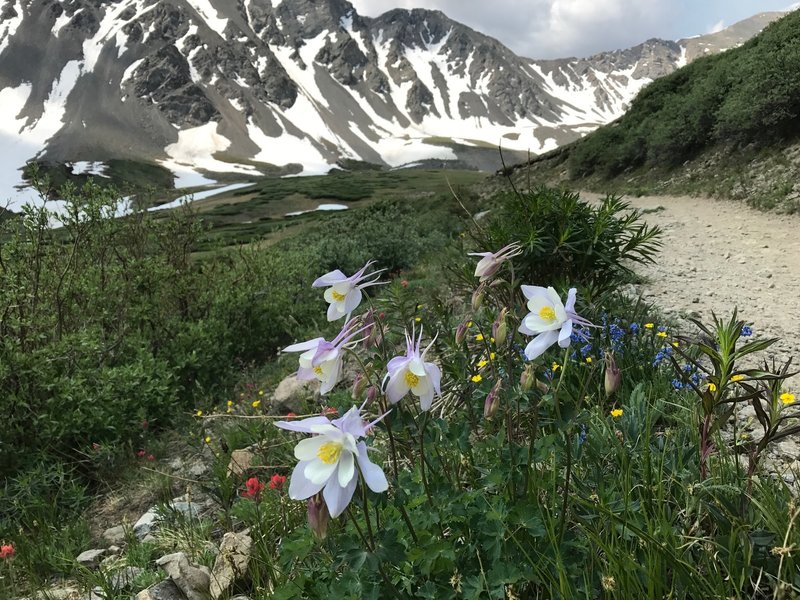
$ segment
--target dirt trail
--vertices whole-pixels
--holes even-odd
[[[778,337],[782,339],[771,349],[778,360],[794,356],[795,371],[800,367],[800,216],[758,212],[738,202],[699,198],[665,196],[657,197],[625,198],[636,208],[647,210],[659,209],[645,215],[646,222],[662,226],[664,246],[655,265],[636,268],[648,280],[639,290],[648,301],[652,301],[677,318],[694,312],[708,321],[713,310],[719,316],[729,316],[734,307],[738,307],[741,318],[752,323],[755,338]],[[800,392],[800,377],[795,377],[790,386],[795,393]],[[581,194],[589,199],[597,199],[597,194]]]

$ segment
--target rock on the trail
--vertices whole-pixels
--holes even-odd
[[[220,550],[212,570],[210,591],[213,599],[218,600],[234,582],[246,574],[250,561],[252,542],[252,538],[244,533],[237,533],[229,532],[224,535],[220,546]]]
[[[93,549],[82,552],[76,559],[76,561],[83,566],[89,568],[95,568],[99,566],[100,560],[108,551],[105,549]]]
[[[179,552],[172,554],[166,555],[157,560],[156,564],[161,567],[184,594],[187,600],[207,600],[211,599],[210,590],[210,573],[207,567],[192,565],[185,553]]]
[[[136,595],[135,600],[188,600],[172,579],[167,579],[158,584],[140,592]]]
[[[126,536],[125,527],[122,525],[118,525],[107,529],[103,532],[102,537],[105,542],[111,545],[118,545],[125,542]]]
[[[314,397],[318,392],[320,383],[316,380],[308,381],[301,381],[297,379],[296,374],[283,379],[277,387],[273,395],[271,403],[271,407],[273,411],[279,414],[285,414],[289,412],[293,412],[298,413],[302,411],[303,402]]]

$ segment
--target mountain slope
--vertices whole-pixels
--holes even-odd
[[[456,160],[458,148],[481,147],[543,152],[570,141],[620,116],[636,93],[649,82],[682,66],[703,42],[710,53],[741,42],[749,30],[679,42],[652,40],[628,50],[603,53],[587,59],[536,61],[520,57],[497,41],[449,19],[441,11],[394,10],[374,19],[361,17],[346,0],[69,0],[0,0],[0,108],[11,117],[0,124],[0,142],[9,156],[0,179],[10,179],[22,161],[35,157],[50,161],[102,161],[117,158],[160,161],[178,175],[177,185],[201,181],[196,171],[257,175],[280,166],[282,172],[325,173],[342,158],[397,166],[424,159]]]
[[[566,179],[608,188],[609,184],[622,190],[658,186],[658,191],[712,193],[723,196],[742,197],[759,206],[771,208],[783,204],[785,209],[796,210],[800,204],[800,91],[800,12],[795,12],[774,23],[744,45],[723,54],[697,60],[685,68],[653,83],[637,97],[623,117],[576,142],[534,160],[534,169],[543,177],[558,175]]]

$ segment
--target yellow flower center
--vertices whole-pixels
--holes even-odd
[[[342,451],[342,444],[337,442],[328,442],[321,445],[317,452],[317,456],[324,464],[333,464],[338,461]]]
[[[340,302],[344,301],[346,297],[346,295],[341,294],[338,292],[334,290],[332,290],[332,297],[333,297],[335,301]]]
[[[411,388],[415,387],[419,384],[420,378],[415,374],[410,371],[406,371],[404,378],[406,384]]]
[[[552,322],[556,320],[556,315],[555,311],[551,306],[545,306],[540,309],[539,314],[540,318],[545,321]]]
[[[318,376],[322,376],[323,375],[323,371],[321,367],[322,366],[317,366],[313,368],[314,373]]]

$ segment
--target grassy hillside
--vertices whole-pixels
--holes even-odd
[[[642,91],[622,118],[575,143],[537,159],[534,168],[539,177],[556,172],[564,179],[622,191],[656,191],[703,192],[726,196],[741,196],[760,206],[791,208],[796,199],[793,186],[798,170],[794,148],[800,136],[800,12],[795,12],[769,26],[759,35],[740,47],[722,54],[699,59],[669,76],[657,80]]]

